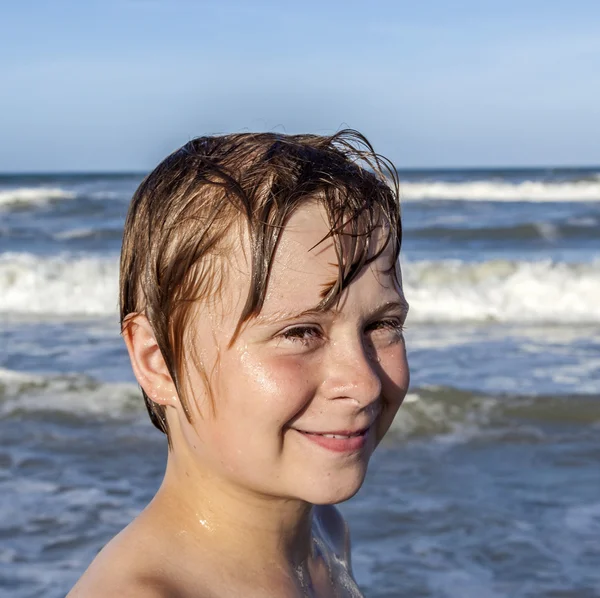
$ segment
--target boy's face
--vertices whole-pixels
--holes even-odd
[[[188,334],[194,350],[188,354],[203,365],[204,376],[199,369],[191,368],[186,388],[192,404],[192,425],[179,413],[183,436],[199,466],[232,483],[268,495],[302,499],[315,504],[340,502],[350,497],[361,487],[371,453],[388,429],[406,393],[410,379],[401,328],[406,312],[405,298],[389,272],[392,256],[391,247],[368,266],[342,295],[331,311],[315,312],[324,291],[338,278],[336,250],[330,241],[319,243],[330,229],[322,206],[312,203],[296,211],[283,232],[273,264],[265,302],[258,317],[247,322],[232,346],[228,346],[243,308],[250,283],[250,269],[241,250],[228,272],[219,303],[200,309]],[[215,410],[213,414],[204,377],[209,378]]]

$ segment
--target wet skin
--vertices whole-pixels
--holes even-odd
[[[125,336],[136,377],[150,398],[166,406],[172,443],[164,482],[150,506],[109,546],[97,569],[119,559],[128,561],[121,584],[135,589],[135,578],[155,578],[154,586],[178,595],[335,596],[346,586],[346,595],[357,595],[345,575],[350,577],[347,532],[339,514],[331,507],[314,508],[346,500],[355,494],[363,482],[370,455],[388,429],[406,393],[410,381],[402,329],[407,307],[401,289],[390,272],[392,256],[390,248],[362,271],[329,311],[316,310],[324,291],[337,276],[337,258],[332,242],[321,242],[330,229],[321,205],[307,204],[294,213],[282,234],[273,265],[266,298],[260,314],[246,323],[231,343],[249,288],[250,272],[245,241],[229,259],[227,281],[217,300],[198,306],[185,340],[187,363],[184,385],[192,422],[187,417],[146,319],[140,315]],[[138,546],[138,556],[132,560],[131,545]],[[152,565],[161,562],[159,579]]]

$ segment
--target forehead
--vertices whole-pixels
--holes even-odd
[[[305,309],[314,308],[320,303],[326,293],[336,281],[339,275],[338,257],[333,239],[327,237],[331,226],[324,207],[317,203],[310,203],[296,211],[291,217],[282,234],[273,263],[263,311],[267,310],[279,301],[284,299],[297,301]],[[394,256],[392,244],[388,243],[381,255],[355,279],[357,283],[366,277],[377,283],[372,292],[388,290],[397,295],[399,291],[391,274]],[[379,250],[386,237],[386,231],[380,227],[374,231],[370,251],[371,255]],[[340,239],[343,252],[346,239],[343,234]]]
[[[200,340],[212,338],[219,344],[224,343],[231,346],[242,330],[253,323],[276,321],[308,311],[318,310],[325,294],[339,276],[338,259],[333,240],[327,237],[331,227],[325,210],[321,204],[314,202],[303,206],[293,213],[281,234],[271,267],[263,305],[259,313],[245,324],[241,323],[241,317],[251,289],[252,272],[250,244],[247,229],[241,226],[227,255],[227,263],[224,284],[213,300],[196,305],[193,330],[189,330]],[[376,308],[389,302],[405,303],[400,285],[400,273],[394,276],[391,270],[395,256],[392,244],[388,243],[381,255],[360,273],[340,296],[334,308],[341,308],[358,310]],[[372,252],[380,248],[379,237],[385,239],[385,232],[376,229]]]
[[[337,257],[333,240],[327,237],[330,227],[325,211],[320,205],[311,203],[295,212],[288,222],[281,236],[272,266],[270,282],[274,287],[285,281],[290,284],[298,283],[307,276],[316,278],[331,277],[337,274]]]

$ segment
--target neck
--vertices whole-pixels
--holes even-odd
[[[159,509],[173,531],[188,542],[188,549],[204,550],[208,540],[211,550],[223,550],[234,563],[261,570],[268,564],[287,570],[298,568],[308,561],[312,553],[312,505],[301,500],[267,496],[235,485],[228,480],[218,477],[189,459],[183,459],[170,450],[164,481],[152,505]]]

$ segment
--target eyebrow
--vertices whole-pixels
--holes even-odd
[[[408,315],[409,309],[409,304],[402,295],[398,300],[389,301],[375,309],[373,313],[377,315],[388,311],[397,310],[404,316]]]
[[[254,319],[257,324],[271,324],[278,323],[300,319],[310,316],[321,316],[326,313],[335,313],[338,311],[332,308],[326,309],[322,309],[314,307],[298,312],[287,312],[279,311],[267,316],[261,313]]]
[[[272,324],[303,319],[308,316],[317,317],[326,314],[336,315],[341,311],[334,308],[322,309],[314,307],[298,312],[277,312],[268,316],[260,314],[255,318],[255,322],[259,324]],[[393,300],[384,303],[373,310],[371,317],[377,317],[384,313],[395,310],[401,313],[403,317],[407,316],[409,309],[409,304],[403,296],[397,300]]]

